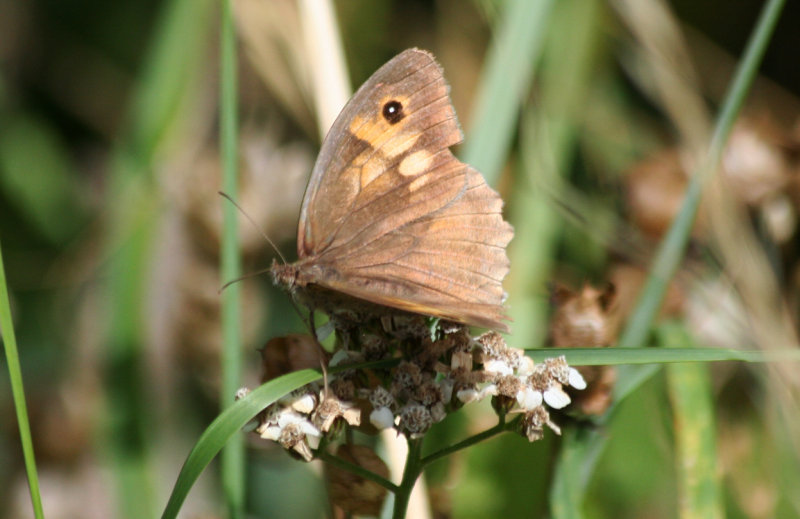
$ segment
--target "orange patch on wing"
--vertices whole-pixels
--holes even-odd
[[[398,167],[399,173],[404,176],[416,176],[426,171],[429,167],[433,157],[427,150],[419,150],[408,155],[401,161]]]

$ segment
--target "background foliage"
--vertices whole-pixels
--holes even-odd
[[[0,0],[0,234],[24,376],[45,510],[48,517],[153,517],[162,511],[187,452],[221,407],[221,333],[219,257],[222,215],[218,109],[220,5],[210,0],[96,1]],[[546,345],[551,314],[548,284],[616,283],[621,302],[631,307],[641,279],[619,273],[645,270],[667,222],[660,206],[680,199],[685,176],[707,148],[713,120],[763,2],[641,2],[578,0],[556,2],[336,1],[336,16],[352,85],[358,85],[391,56],[412,45],[433,51],[443,66],[467,140],[457,154],[480,168],[503,196],[516,231],[508,286],[514,323],[513,346],[531,348]],[[729,174],[710,186],[688,252],[652,344],[759,349],[797,348],[799,278],[796,216],[800,207],[798,100],[800,90],[798,4],[788,3],[743,110],[747,124],[737,127],[725,164]],[[582,512],[588,517],[670,517],[687,514],[685,465],[706,460],[719,475],[723,495],[710,508],[731,517],[800,517],[797,364],[762,367],[727,362],[688,373],[672,368],[658,371],[622,402],[610,423],[596,430],[608,440],[591,475]],[[240,204],[291,257],[300,198],[319,143],[317,94],[302,29],[306,20],[294,1],[232,1],[238,36]],[[561,515],[575,503],[552,489],[555,476],[578,486],[585,473],[553,474],[564,441],[551,435],[535,445],[507,434],[434,465],[426,475],[430,500],[437,516],[472,517]],[[297,463],[276,447],[248,438],[243,493],[248,514],[266,517],[310,517],[326,511],[320,468]],[[260,276],[241,283],[242,385],[257,386],[261,367],[257,350],[269,337],[303,330],[287,299]],[[10,392],[0,394],[0,516],[28,518],[30,507]],[[186,500],[187,517],[223,517],[231,495],[213,464]],[[432,432],[432,443],[444,445],[487,427],[488,410],[454,415]],[[275,254],[244,221],[238,231],[244,272],[262,270]],[[704,430],[686,418],[711,411],[711,444],[692,445]],[[511,101],[505,111],[482,103],[487,90],[500,90]],[[484,66],[487,55],[501,47],[508,60],[494,70]]]

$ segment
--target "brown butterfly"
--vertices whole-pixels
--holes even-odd
[[[411,312],[467,324],[507,331],[502,282],[510,267],[505,248],[513,236],[513,229],[501,216],[503,202],[478,171],[456,159],[449,148],[463,140],[440,66],[429,52],[411,48],[394,57],[367,80],[345,106],[325,138],[304,196],[299,223],[297,243],[299,260],[292,264],[273,264],[271,270],[275,283],[285,287],[304,305],[330,313],[346,308],[376,314]]]

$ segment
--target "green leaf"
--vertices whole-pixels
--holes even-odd
[[[322,379],[322,374],[314,370],[302,370],[285,375],[262,385],[223,411],[205,430],[189,454],[180,472],[162,516],[163,519],[175,518],[191,488],[204,469],[231,438],[235,434],[260,412],[283,396],[307,384]]]
[[[677,459],[680,512],[681,518],[720,518],[725,517],[720,478],[721,470],[718,466],[712,390],[707,365],[680,363],[666,367],[669,394],[672,405]],[[666,323],[657,328],[659,343],[667,347],[690,348],[693,341],[684,327],[676,323]]]

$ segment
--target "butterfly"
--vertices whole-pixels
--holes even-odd
[[[298,261],[287,265],[274,262],[270,270],[275,283],[289,290],[299,302],[330,314],[345,309],[379,315],[408,312],[507,332],[502,282],[510,268],[505,248],[513,236],[512,226],[502,218],[502,200],[477,170],[459,161],[448,148],[463,140],[441,68],[429,52],[408,48],[378,69],[356,92],[339,115],[324,140],[304,195],[299,221],[297,239]]]

